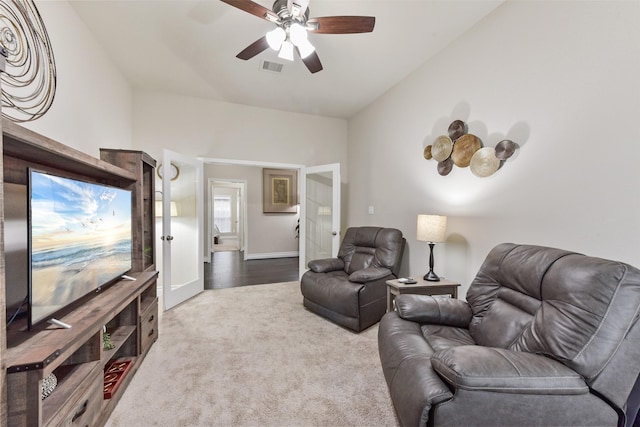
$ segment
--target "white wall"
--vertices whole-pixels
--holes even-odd
[[[53,103],[49,111],[42,117],[32,122],[28,122],[22,125],[57,141],[99,158],[99,147],[118,148],[132,148],[132,91],[122,75],[110,61],[103,50],[96,42],[86,26],[66,1],[38,1],[36,5],[46,26],[53,49],[57,72],[57,89]]]
[[[640,181],[640,127],[636,125],[640,112],[640,3],[619,1],[595,2],[569,1],[558,2],[522,1],[506,3],[399,85],[349,122],[349,225],[370,224],[399,227],[409,240],[403,274],[422,275],[427,271],[428,245],[415,239],[417,214],[423,213],[448,215],[447,243],[435,245],[436,273],[463,282],[462,296],[490,248],[503,241],[553,246],[640,265],[640,193],[637,188]],[[455,167],[449,176],[438,175],[435,160],[425,161],[422,151],[456,119],[461,119],[490,147],[506,137],[520,144],[521,148],[495,175],[481,180],[468,170]],[[376,207],[374,216],[366,214],[369,205]]]
[[[347,124],[345,120],[293,113],[157,92],[134,91],[134,139],[136,148],[147,152],[157,159],[162,159],[162,148],[168,148],[186,155],[214,158],[311,165],[339,162],[346,166]]]

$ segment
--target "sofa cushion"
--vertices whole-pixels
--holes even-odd
[[[564,257],[556,262],[548,271],[541,284],[541,291],[543,302],[530,325],[525,328],[521,336],[511,347],[516,350],[545,354],[562,361],[568,366],[590,380],[596,377],[617,351],[622,341],[638,318],[640,303],[640,271],[622,263],[574,254]]]
[[[481,323],[482,327],[477,327],[478,323],[474,322],[481,316],[474,316],[474,320],[469,327],[475,340],[481,345],[504,348],[508,348],[521,336],[523,329],[531,323],[534,315],[541,305],[540,301],[511,289],[507,287],[500,287],[497,292],[494,301],[489,310],[483,313]],[[527,308],[535,305],[536,309],[529,311]]]
[[[479,345],[506,348],[515,342],[521,334],[525,325],[529,324],[541,304],[540,284],[549,267],[560,258],[572,253],[561,249],[542,248],[535,246],[517,246],[509,243],[496,246],[488,255],[470,286],[466,296],[474,315],[469,327],[471,334]]]
[[[402,234],[399,230],[390,228],[370,227],[353,227],[346,230],[339,252],[338,257],[344,261],[345,267],[345,273],[350,274],[356,271],[370,267],[381,268],[387,268],[395,270],[399,267],[399,261],[402,255],[402,248],[404,244]]]
[[[467,329],[441,325],[425,324],[421,326],[421,330],[424,337],[434,351],[438,351],[464,345],[476,345],[473,339],[470,335]]]
[[[566,395],[585,394],[589,392],[589,388],[580,375],[561,363],[545,356],[503,349],[472,345],[454,347],[436,352],[431,359],[432,366],[445,380],[455,388],[503,393],[542,394]]]
[[[595,378],[616,351],[622,340],[639,316],[636,311],[640,305],[640,271],[625,264],[552,248],[527,245],[500,244],[491,251],[470,287],[466,297],[474,314],[469,327],[471,335],[479,345],[503,348],[547,355],[566,364],[589,380]]]

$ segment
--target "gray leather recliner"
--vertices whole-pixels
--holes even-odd
[[[623,263],[590,257],[558,249],[526,245],[500,244],[490,252],[468,290],[466,301],[417,295],[400,295],[395,299],[397,311],[384,315],[379,328],[379,350],[383,371],[400,424],[409,426],[454,425],[631,426],[638,410],[640,360],[640,270]]]
[[[330,258],[310,261],[308,265],[309,269],[301,279],[301,290],[304,306],[309,310],[353,331],[359,332],[378,322],[386,311],[386,280],[396,279],[400,267],[405,241],[400,230],[391,228],[371,227],[353,227],[346,230],[337,258]]]

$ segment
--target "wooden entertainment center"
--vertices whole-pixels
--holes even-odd
[[[3,314],[0,323],[0,426],[104,425],[133,376],[158,336],[158,301],[156,284],[158,273],[155,269],[154,160],[141,151],[102,149],[98,159],[31,131],[3,118],[1,143],[3,157],[0,169],[6,183],[27,185],[29,167],[93,182],[130,189],[133,197],[133,268],[129,274],[133,279],[120,280],[88,298],[61,316],[59,320],[71,325],[70,330],[50,325],[28,330],[25,324],[13,324],[7,329],[5,313],[5,289],[13,283],[5,283],[4,194],[0,185],[1,254],[0,259],[0,304]],[[105,372],[115,361],[126,367],[126,373],[109,387],[105,386]],[[41,399],[43,382],[53,372],[58,384],[47,398]],[[106,351],[103,346],[103,331],[105,327],[115,348]]]

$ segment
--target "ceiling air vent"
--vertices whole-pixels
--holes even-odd
[[[282,63],[278,63],[265,60],[264,59],[261,63],[261,70],[279,73],[282,71],[283,65]]]

